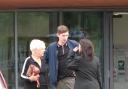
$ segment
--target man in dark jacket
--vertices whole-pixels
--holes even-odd
[[[56,87],[58,89],[73,89],[74,87],[75,79],[75,75],[74,71],[68,69],[67,70],[65,65],[67,57],[67,56],[69,52],[69,50],[70,50],[77,46],[79,44],[76,41],[72,40],[70,40],[68,39],[69,35],[69,30],[67,26],[61,25],[59,27],[58,25],[57,32],[58,41],[56,42],[51,43],[48,47],[46,51],[45,58],[49,65],[49,74],[50,82],[51,86],[53,86],[52,89],[53,89],[53,87]]]

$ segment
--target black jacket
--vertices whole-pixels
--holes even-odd
[[[76,74],[76,80],[74,89],[101,89],[101,79],[100,66],[99,59],[96,57],[95,56],[93,60],[90,60],[92,61],[86,59],[85,57],[79,56],[75,53],[74,52],[70,52],[68,56],[67,67],[70,69],[75,70]]]
[[[27,58],[26,58],[24,62],[21,74],[21,78],[23,79],[24,85],[24,89],[47,89],[48,85],[48,76],[47,78],[48,74],[48,66],[43,58],[41,62],[41,67],[35,62],[31,56]],[[40,86],[41,87],[37,88],[37,82],[33,81],[33,82],[29,80],[27,75],[27,71],[29,67],[30,64],[31,66],[31,64],[39,68],[40,72],[39,76],[40,74],[39,83],[40,81]]]

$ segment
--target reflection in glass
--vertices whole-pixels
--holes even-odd
[[[46,42],[46,43],[50,43],[47,41],[49,41],[47,37],[49,33],[49,14],[44,12],[19,12],[18,15],[18,22],[17,20],[18,24],[17,22],[18,26],[18,51],[19,67],[19,76],[20,78],[21,68],[22,70],[22,65],[26,57],[28,57],[30,54],[29,48],[29,44],[32,39],[36,39],[37,38],[42,40]],[[21,87],[22,89],[23,86],[21,82],[23,81],[19,80],[19,87]]]
[[[14,39],[13,24],[13,19],[14,21],[13,17],[13,13],[0,13],[0,69],[5,77],[5,80],[7,80],[7,84],[9,87],[9,89],[14,89],[15,83],[16,82],[11,80],[15,80],[15,67],[14,63],[15,65],[14,56]]]
[[[99,56],[99,58],[102,54],[101,53],[101,49],[102,41],[101,43],[102,35],[102,25],[104,25],[100,23],[102,23],[102,13],[96,12],[63,12],[63,21],[62,23],[68,26],[70,30],[70,38],[73,39],[78,40],[84,37],[86,37],[92,40],[95,46],[97,56]]]
[[[21,69],[22,69],[22,65],[26,57],[28,57],[30,54],[29,48],[29,44],[32,39],[37,38],[45,41],[47,47],[51,42],[58,40],[56,38],[56,29],[58,25],[63,24],[68,26],[70,30],[70,37],[68,38],[73,39],[79,41],[80,38],[81,40],[81,37],[87,37],[92,40],[95,46],[96,55],[100,58],[103,54],[101,47],[103,45],[102,38],[103,40],[102,33],[102,19],[103,17],[101,12],[84,12],[86,11],[80,12],[75,11],[73,12],[66,12],[66,11],[61,13],[59,12],[54,12],[28,11],[18,11],[17,14],[16,24],[12,23],[14,22],[14,13],[0,13],[0,59],[0,67],[4,74],[10,89],[15,89],[15,81],[11,81],[16,79],[15,78],[14,76],[15,74],[15,56],[18,56],[18,84],[19,84],[18,88],[21,89],[23,88],[23,83],[20,77]],[[16,44],[18,48],[18,55],[14,55],[14,48],[15,50],[14,44],[15,40],[14,39],[14,33],[15,31],[13,27],[15,25],[17,25],[17,31],[18,41],[17,39],[18,44]]]

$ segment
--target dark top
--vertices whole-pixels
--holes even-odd
[[[21,78],[23,79],[24,83],[24,89],[47,89],[47,87],[48,83],[47,85],[48,81],[47,83],[48,77],[47,78],[48,71],[48,67],[44,59],[41,60],[41,67],[39,66],[37,62],[35,62],[31,56],[27,58],[26,58],[24,62],[21,74]],[[37,82],[33,81],[33,82],[29,80],[27,74],[26,74],[29,67],[30,64],[31,66],[31,64],[39,68],[40,71],[39,75],[41,76],[39,78],[40,86],[41,87],[37,88]]]
[[[69,52],[69,48],[67,44],[66,44],[62,46],[58,44],[58,48],[57,46],[58,52],[58,68],[59,66],[58,71],[58,81],[65,78],[66,77],[72,77],[76,76],[74,75],[74,71],[69,69],[67,69],[65,64],[67,60],[67,56]]]
[[[69,54],[68,59],[67,66],[68,68],[76,71],[76,80],[74,89],[101,89],[101,79],[100,66],[99,59],[96,57],[93,58],[93,60],[88,60],[84,57],[80,56],[78,56],[74,53],[73,52]],[[71,59],[76,59],[74,60]]]

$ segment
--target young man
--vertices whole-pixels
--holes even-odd
[[[75,75],[74,71],[67,69],[65,64],[69,50],[70,50],[76,47],[79,44],[76,41],[72,40],[70,40],[68,39],[69,35],[69,30],[67,26],[61,25],[59,26],[58,26],[57,30],[57,34],[56,34],[58,38],[58,41],[56,42],[51,43],[48,47],[46,51],[45,58],[49,65],[49,73],[50,83],[52,87],[52,88],[53,89],[53,87],[56,87],[58,89],[73,89],[74,87],[75,79]]]

